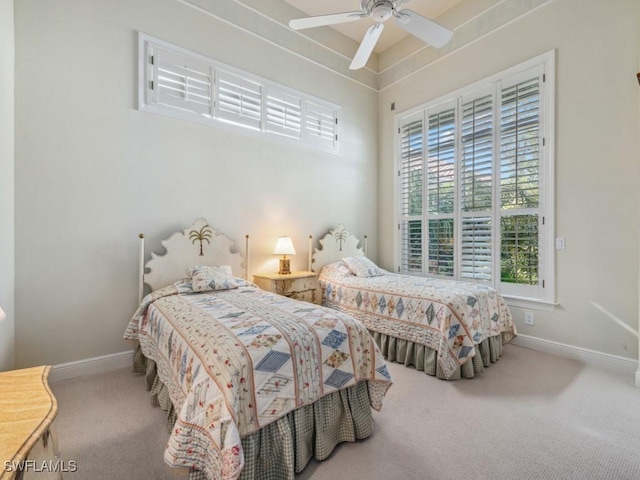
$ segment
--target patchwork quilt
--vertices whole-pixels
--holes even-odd
[[[235,479],[244,466],[241,438],[280,418],[292,410],[311,404],[325,395],[366,380],[372,408],[379,410],[391,380],[383,357],[366,328],[349,315],[326,308],[265,292],[250,283],[235,289],[195,294],[190,283],[185,280],[147,295],[127,327],[124,338],[139,340],[143,354],[157,363],[158,373],[167,386],[178,415],[165,452],[165,461],[172,466],[197,468],[213,479]]]
[[[459,367],[475,356],[476,352],[475,346],[489,337],[502,335],[503,341],[508,342],[516,335],[515,324],[504,299],[492,288],[478,284],[389,273],[380,276],[366,277],[354,276],[340,261],[324,266],[318,278],[323,294],[323,305],[351,314],[359,319],[370,330],[424,345],[438,351],[438,361],[448,379]]]

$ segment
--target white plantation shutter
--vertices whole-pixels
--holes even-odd
[[[427,148],[428,158],[427,164],[428,168],[427,192],[428,198],[428,209],[430,214],[453,214],[455,199],[455,144],[456,140],[455,121],[455,109],[451,108],[428,116],[428,144]]]
[[[153,82],[151,86],[153,101],[158,104],[176,108],[189,112],[193,112],[198,114],[211,115],[212,97],[212,70],[209,66],[194,59],[159,47],[154,47],[149,58],[153,71]]]
[[[340,153],[339,130],[339,106],[237,69],[147,35],[139,34],[139,109],[207,125],[219,126],[259,135],[280,141],[308,146],[335,154]]]
[[[306,140],[310,143],[320,146],[331,148],[337,143],[337,117],[336,113],[333,109],[313,102],[307,101],[305,104],[305,119],[304,123],[306,135]]]
[[[302,101],[300,97],[295,96],[274,88],[269,88],[267,92],[266,107],[266,129],[271,132],[295,138],[300,138],[302,133]]]
[[[480,280],[491,281],[493,267],[492,220],[491,216],[482,216],[480,217],[463,217],[461,220],[461,232],[460,239],[461,245],[460,278],[467,280]]]
[[[424,135],[423,128],[423,114],[403,120],[400,126],[400,164],[399,179],[400,183],[401,237],[401,253],[400,270],[409,273],[423,273],[422,222],[423,170]]]
[[[539,271],[540,136],[540,86],[541,80],[537,70],[533,70],[525,80],[505,81],[501,93],[500,144],[500,162],[501,240],[502,282],[530,286],[537,288],[540,282]],[[518,287],[518,292],[522,291],[523,287]]]
[[[427,195],[428,211],[425,212],[428,219],[428,270],[430,274],[452,277],[455,272],[454,257],[454,216],[456,200],[455,196],[456,154],[456,122],[455,107],[450,107],[436,113],[428,113],[427,156]]]
[[[235,124],[241,125],[257,129],[261,128],[262,112],[262,88],[260,84],[223,71],[219,71],[216,84],[217,96],[217,115],[220,119],[229,121]]]
[[[441,218],[437,219],[430,219],[428,223],[429,224],[428,263],[428,270],[429,274],[453,277],[455,272],[454,257],[454,222],[453,218]]]
[[[459,172],[460,182],[460,255],[459,276],[466,280],[492,280],[493,261],[492,250],[492,227],[493,183],[494,118],[493,111],[494,102],[492,94],[464,98],[462,103],[460,168]]]
[[[398,240],[400,247],[396,260],[399,272],[432,275],[492,285],[518,306],[531,306],[533,302],[552,303],[554,298],[553,202],[553,154],[546,142],[553,132],[553,81],[548,80],[547,64],[553,71],[553,51],[502,73],[412,110],[397,118],[398,214]]]
[[[539,130],[540,126],[539,117],[539,81],[537,77],[524,81],[502,90],[502,103],[500,124],[501,148],[500,154],[501,172],[501,203],[503,208],[534,208],[538,206],[539,183]]]

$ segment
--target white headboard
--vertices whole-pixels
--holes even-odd
[[[186,276],[186,269],[196,265],[230,265],[235,276],[246,278],[247,264],[245,270],[245,260],[240,253],[232,252],[233,241],[223,233],[219,232],[203,218],[198,218],[192,225],[173,234],[161,242],[166,251],[165,255],[159,255],[153,252],[149,261],[144,265],[144,235],[140,235],[141,242],[140,261],[140,297],[142,296],[143,284],[148,284],[153,291],[168,285]],[[248,255],[248,241],[249,237],[247,234],[245,246],[245,256]]]
[[[320,271],[324,265],[338,261],[343,257],[358,256],[366,255],[367,243],[367,235],[364,236],[364,250],[357,245],[361,242],[356,237],[346,230],[344,226],[341,224],[330,230],[323,238],[319,239],[320,248],[315,248],[312,256],[311,269],[316,272]]]

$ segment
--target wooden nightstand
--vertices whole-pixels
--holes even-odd
[[[295,271],[290,274],[281,275],[276,273],[272,274],[253,275],[254,283],[264,290],[284,296],[317,304],[321,304],[321,293],[317,279],[317,273],[308,271]]]

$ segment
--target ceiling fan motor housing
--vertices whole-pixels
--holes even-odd
[[[371,7],[371,16],[374,21],[381,23],[385,21],[390,18],[393,14],[393,6],[392,2],[388,1],[376,1]]]

